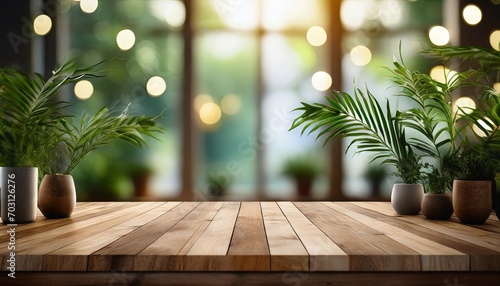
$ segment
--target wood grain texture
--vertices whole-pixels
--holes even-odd
[[[262,214],[266,231],[271,258],[271,270],[274,271],[309,271],[309,257],[307,251],[279,207],[276,202],[261,202]]]
[[[78,203],[72,218],[47,220],[40,215],[35,222],[16,226],[14,239],[9,232],[10,226],[0,226],[0,262],[2,269],[7,269],[11,252],[15,252],[17,273],[32,271],[39,273],[110,273],[155,272],[240,273],[251,272],[281,275],[282,283],[294,283],[312,273],[387,273],[394,276],[397,272],[454,273],[500,273],[500,222],[492,215],[485,224],[476,226],[461,224],[453,217],[448,221],[434,221],[425,219],[422,215],[404,216],[396,214],[388,202],[218,202],[110,202]],[[9,250],[13,238],[15,242],[15,250]]]

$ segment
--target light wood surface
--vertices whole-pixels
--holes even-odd
[[[448,221],[434,221],[425,219],[422,215],[402,216],[396,214],[388,202],[282,202],[108,202],[78,203],[72,218],[49,220],[40,215],[34,223],[17,225],[15,229],[15,252],[17,273],[52,273],[61,271],[92,272],[194,272],[224,271],[286,273],[298,271],[305,273],[328,272],[438,272],[485,272],[500,273],[500,221],[492,215],[484,225],[477,226],[461,224],[453,217]],[[0,250],[1,268],[5,271],[10,253],[8,225],[0,225]]]

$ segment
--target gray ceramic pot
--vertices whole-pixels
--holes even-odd
[[[421,207],[421,202],[424,194],[424,190],[423,185],[419,184],[405,184],[399,183],[393,185],[391,196],[391,203],[394,209],[398,214],[405,215],[416,215],[420,213]]]
[[[13,224],[33,222],[36,218],[37,212],[38,171],[37,167],[0,167],[0,181],[1,215],[2,221],[6,224]]]

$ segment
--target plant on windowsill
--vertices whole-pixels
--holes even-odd
[[[288,177],[294,181],[296,187],[296,191],[299,198],[309,198],[311,194],[312,187],[316,178],[320,172],[320,168],[318,165],[318,160],[310,155],[300,155],[295,157],[290,158],[284,163],[282,171],[283,175]]]

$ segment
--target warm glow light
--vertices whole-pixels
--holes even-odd
[[[500,93],[500,82],[497,82],[493,84],[493,88],[498,92]]]
[[[491,131],[491,127],[487,124],[490,123],[491,125],[491,121],[489,119],[485,118],[483,119],[485,120],[478,120],[479,125],[484,129],[488,131]],[[486,136],[486,134],[484,132],[479,126],[475,125],[473,127],[474,132],[478,135],[482,137]]]
[[[315,89],[319,91],[323,91],[327,90],[331,87],[332,83],[332,79],[330,75],[324,71],[320,71],[315,73],[312,77],[312,84]]]
[[[52,26],[52,22],[50,17],[44,14],[41,14],[34,19],[33,26],[35,33],[42,36],[46,34],[51,30]]]
[[[310,45],[315,46],[321,46],[326,43],[327,38],[327,34],[325,30],[321,27],[317,26],[312,26],[314,27],[309,28],[307,32],[306,37]]]
[[[237,95],[233,94],[228,94],[222,98],[221,105],[222,112],[228,115],[234,115],[238,113],[240,111],[241,107],[241,101]]]
[[[95,12],[98,7],[98,0],[81,0],[80,3],[80,7],[83,12],[87,13],[91,13]]]
[[[372,56],[371,52],[366,46],[358,45],[351,49],[350,56],[351,60],[355,65],[360,66],[364,66],[368,64],[371,60]]]
[[[159,96],[165,92],[166,88],[166,83],[164,79],[158,76],[153,76],[147,81],[146,88],[149,95],[154,96]]]
[[[87,80],[81,80],[75,84],[74,90],[75,94],[76,97],[82,100],[86,100],[92,96],[94,90],[93,86],[91,82]]]
[[[470,114],[476,106],[476,105],[473,99],[469,97],[461,97],[456,100],[454,105],[453,108],[453,112],[456,113],[458,112],[458,115]]]
[[[431,69],[430,74],[431,78],[432,78],[437,81],[444,84],[446,83],[448,84],[452,84],[458,74],[454,71],[449,69],[443,66],[439,65],[440,66],[436,66]]]
[[[199,114],[200,119],[204,124],[209,125],[213,125],[219,122],[221,118],[222,113],[220,107],[216,104],[212,102],[208,102],[203,105],[200,109]]]
[[[490,35],[490,39],[489,37],[490,44],[495,50],[500,51],[500,30],[494,30]]]
[[[475,25],[479,23],[481,21],[482,17],[482,13],[479,7],[475,5],[467,5],[463,10],[462,15],[466,23],[470,25]]]
[[[116,40],[118,47],[122,50],[128,50],[132,48],[134,46],[135,42],[135,35],[131,30],[127,29],[123,30],[121,30],[117,35]]]
[[[174,0],[162,1],[157,0],[149,2],[150,6],[151,13],[157,18],[166,22],[172,27],[179,27],[183,25],[185,21],[186,15],[186,10],[183,2],[178,0]]]
[[[346,1],[341,1],[341,9],[340,13],[342,25],[348,30],[354,31],[359,29],[362,25],[365,19],[366,13],[364,9],[365,5],[362,1],[355,1],[350,0]]]
[[[206,103],[213,102],[213,100],[211,96],[207,94],[200,94],[196,96],[194,100],[194,109],[197,113],[198,112],[201,110],[202,106],[206,104]]]
[[[429,31],[429,38],[431,42],[435,45],[440,46],[446,45],[449,41],[450,39],[450,35],[448,31],[445,27],[439,26],[433,26]]]

